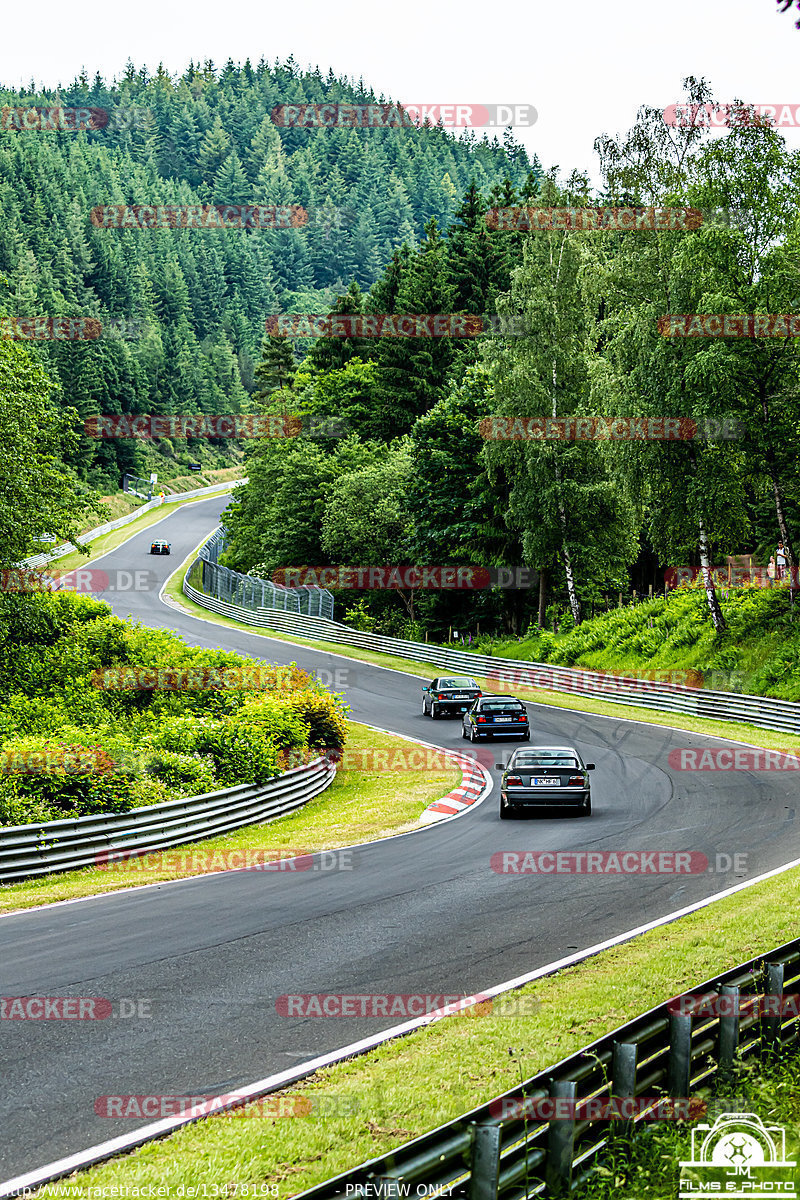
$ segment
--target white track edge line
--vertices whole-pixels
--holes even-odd
[[[0,1183],[0,1198],[42,1185],[84,1167],[91,1166],[124,1150],[129,1150],[200,1120],[208,1113],[197,1117],[167,1118],[17,1177]],[[799,858],[790,863],[647,923],[576,953],[474,994],[465,1008],[571,966],[694,912],[800,865]],[[319,1070],[364,1053],[384,1043],[446,1018],[434,1013],[401,1024],[271,1076],[224,1095],[243,1100],[255,1098],[307,1077]],[[220,1104],[220,1110],[231,1105]]]
[[[139,884],[90,895],[46,903],[0,914],[0,921],[14,917],[23,917],[52,908],[111,898],[115,896],[181,884],[193,880],[246,871],[251,868],[232,868],[224,871],[204,872],[198,875],[189,875],[174,879]],[[441,818],[434,822],[406,831],[331,849],[324,847],[308,853],[313,855],[365,848],[385,842],[429,831],[474,810],[493,793],[494,781],[486,768],[469,759],[472,766],[477,765],[484,776],[484,783],[478,796],[461,811]],[[412,737],[359,721],[367,728],[428,748],[442,750],[447,754],[454,755],[460,753]]]

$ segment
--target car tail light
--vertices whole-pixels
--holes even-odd
[[[511,775],[507,777],[505,782],[507,786],[523,786],[523,782],[520,776],[515,775]]]
[[[480,723],[486,723],[488,719],[484,716],[479,716],[481,715],[477,716],[477,722]]]
[[[567,781],[567,786],[583,786],[586,782],[585,776],[581,775],[571,775]]]
[[[447,698],[446,693],[438,693],[435,697],[439,700],[443,700]]]

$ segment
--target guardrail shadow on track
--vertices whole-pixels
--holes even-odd
[[[630,1134],[654,1113],[647,1103],[636,1103],[638,1098],[671,1097],[685,1105],[676,1111],[693,1111],[687,1102],[699,1088],[730,1081],[736,1060],[797,1046],[800,1039],[800,943],[798,939],[765,956],[753,959],[640,1016],[498,1098],[418,1138],[295,1196],[295,1200],[330,1200],[368,1196],[376,1200],[399,1200],[399,1196],[449,1196],[480,1200],[519,1200],[530,1196],[559,1194],[584,1184],[611,1137]],[[624,1117],[620,1121],[591,1117],[605,1102]],[[557,1115],[549,1120],[538,1115],[548,1108]],[[581,1120],[581,1108],[591,1115]]]
[[[83,817],[0,829],[0,885],[71,869],[112,863],[115,855],[121,858],[171,848],[215,836],[250,824],[270,822],[301,807],[326,789],[336,774],[336,765],[321,757],[260,784],[241,785],[202,795],[170,801],[122,813]]]

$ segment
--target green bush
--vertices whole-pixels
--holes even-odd
[[[0,774],[0,821],[6,826],[104,812],[118,812],[242,783],[261,782],[281,772],[281,762],[304,753],[311,746],[343,746],[346,734],[345,705],[298,665],[275,666],[225,651],[191,648],[172,632],[132,626],[114,617],[106,605],[75,593],[0,593],[0,755],[10,768]],[[202,686],[176,689],[108,686],[133,669],[190,672]]]
[[[295,694],[288,698],[288,706],[301,717],[309,730],[307,744],[312,747],[341,749],[345,744],[347,736],[347,723],[345,715],[345,707],[339,699],[326,692],[321,694],[308,691]]]
[[[161,782],[169,792],[171,798],[204,794],[215,790],[217,785],[213,762],[210,758],[194,753],[188,754],[165,750],[160,750],[147,757],[146,774]]]
[[[303,717],[291,697],[279,697],[270,695],[247,701],[230,719],[230,724],[235,728],[245,730],[252,729],[269,738],[281,751],[307,747],[309,738],[309,724]],[[302,697],[308,696],[308,703],[318,699],[316,693],[299,693]]]
[[[238,727],[226,721],[215,728],[205,731],[198,739],[198,751],[210,755],[213,761],[218,787],[223,788],[248,783],[262,783],[280,773],[279,749],[273,741],[254,725]]]
[[[105,748],[90,742],[58,741],[49,738],[33,737],[12,739],[4,745],[0,757],[0,818],[7,824],[22,811],[31,814],[22,821],[52,820],[109,812],[125,812],[136,805],[133,774],[120,772]]]

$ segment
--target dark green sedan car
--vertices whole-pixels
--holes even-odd
[[[591,794],[589,772],[595,770],[595,763],[584,763],[576,747],[551,745],[526,748],[515,751],[506,766],[495,764],[503,773],[501,783],[500,818],[507,819],[513,817],[523,808],[565,808],[586,816],[591,815]]]
[[[457,715],[468,710],[477,697],[481,696],[481,689],[473,677],[451,676],[443,676],[434,679],[422,688],[422,713],[434,719],[441,715]]]

